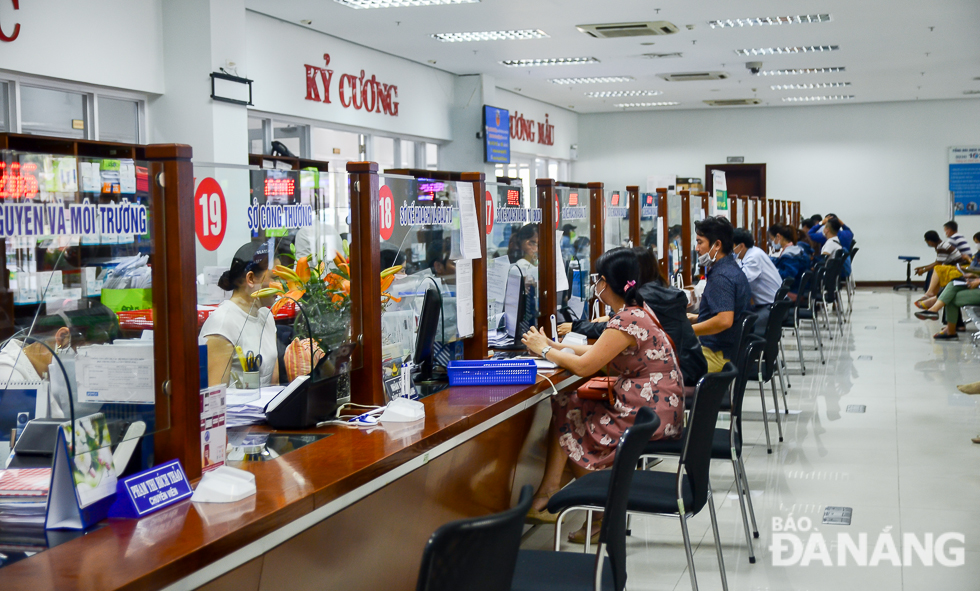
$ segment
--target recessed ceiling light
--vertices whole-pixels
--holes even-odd
[[[606,76],[604,77],[590,77],[568,78],[558,78],[550,79],[550,82],[562,85],[589,84],[596,83],[613,83],[634,81],[634,78],[630,76]]]
[[[827,45],[825,46],[808,46],[786,47],[754,48],[734,50],[736,54],[741,56],[760,55],[795,54],[798,53],[824,52],[835,51],[839,50],[839,46],[835,45]]]
[[[588,97],[599,98],[625,97],[634,96],[654,96],[663,94],[663,92],[658,90],[622,90],[618,91],[603,91],[589,92],[585,93]]]
[[[350,8],[359,9],[385,8],[442,5],[473,3],[477,3],[481,0],[334,0],[334,1]]]
[[[834,95],[832,96],[821,96],[799,97],[786,97],[781,100],[785,102],[809,102],[822,101],[845,100],[855,99],[855,95]]]
[[[851,82],[827,82],[825,83],[805,83],[795,84],[775,85],[771,86],[771,89],[776,90],[806,89],[843,87],[850,86]]]
[[[811,74],[834,73],[841,73],[845,71],[845,67],[826,67],[824,68],[806,68],[784,69],[761,71],[757,74],[763,76],[780,75],[792,75]]]
[[[507,67],[527,67],[542,66],[565,65],[577,65],[595,63],[599,63],[599,59],[592,57],[571,57],[569,58],[554,58],[532,59],[508,60],[501,61],[500,63]]]
[[[526,30],[514,30],[498,31],[476,32],[452,33],[441,33],[430,35],[435,39],[445,42],[493,41],[502,40],[518,40],[548,38],[550,36],[540,29],[528,29]]]
[[[832,17],[828,14],[815,14],[813,15],[785,16],[736,19],[714,20],[708,23],[711,28],[723,28],[753,26],[793,24],[818,23],[830,22]]]
[[[614,107],[619,108],[631,108],[654,107],[658,107],[675,106],[681,104],[678,102],[640,102],[638,103],[625,103],[615,104]]]
[[[964,95],[980,95],[980,90],[968,90],[963,92]]]
[[[308,26],[312,24],[312,20],[306,19],[300,20],[301,24],[306,25]]]

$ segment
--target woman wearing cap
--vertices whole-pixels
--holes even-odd
[[[239,374],[244,370],[234,347],[241,347],[243,355],[252,354],[263,357],[259,369],[261,387],[279,383],[277,358],[276,327],[269,307],[271,298],[253,298],[252,293],[269,285],[272,275],[269,269],[269,251],[266,243],[248,243],[237,251],[229,269],[220,276],[218,285],[221,289],[232,292],[231,298],[221,303],[202,326],[201,335],[207,339],[209,385],[228,384],[232,369]]]

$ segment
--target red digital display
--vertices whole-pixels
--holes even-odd
[[[648,205],[652,205],[653,203],[653,196],[651,195],[647,195],[646,198],[646,204]]]
[[[291,197],[294,193],[295,182],[293,178],[280,179],[266,178],[264,182],[264,193],[265,197]]]
[[[620,198],[620,194],[618,193],[613,193],[612,196],[612,201],[611,205],[614,206],[618,206],[619,204]]]
[[[507,189],[507,206],[513,206],[520,207],[521,204],[520,193],[518,190],[512,189]]]
[[[23,174],[35,171],[38,166],[34,163],[26,163],[22,165],[18,162],[10,163],[0,162],[0,199],[16,199],[20,198],[29,199],[37,195],[38,191],[38,181],[33,175]]]
[[[571,206],[578,206],[578,194],[576,193],[571,193],[569,194],[568,205]]]

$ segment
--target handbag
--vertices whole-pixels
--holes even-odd
[[[581,386],[577,389],[577,394],[580,399],[587,400],[604,401],[611,405],[615,403],[615,398],[614,385],[619,377],[611,376],[598,376],[592,378],[585,384]]]

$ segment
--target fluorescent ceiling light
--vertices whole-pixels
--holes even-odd
[[[826,73],[841,73],[845,71],[845,67],[827,67],[823,68],[807,68],[783,69],[763,71],[759,72],[760,76],[783,75],[819,74]]]
[[[832,17],[828,14],[815,14],[813,15],[786,16],[717,20],[713,20],[708,23],[711,28],[723,28],[753,26],[816,23],[830,22]]]
[[[595,63],[599,63],[599,59],[592,57],[573,57],[569,58],[553,58],[533,59],[505,60],[500,63],[507,67],[527,67],[542,66],[565,65],[578,65]]]
[[[795,84],[775,85],[771,86],[771,89],[776,90],[806,89],[827,88],[847,87],[852,84],[849,82],[829,82],[825,83],[805,83]]]
[[[625,103],[615,104],[614,107],[619,108],[631,108],[654,107],[658,107],[675,106],[681,104],[678,102],[640,102],[638,103]]]
[[[456,4],[477,3],[481,0],[336,0],[334,1],[350,8],[359,9],[386,8],[443,5]]]
[[[622,90],[618,91],[603,91],[589,92],[585,93],[588,97],[599,98],[625,97],[636,96],[654,96],[663,94],[663,92],[658,90]]]
[[[518,30],[475,32],[453,33],[441,33],[430,35],[435,39],[445,42],[493,41],[504,40],[518,40],[547,38],[550,36],[540,29],[528,29],[526,30]]]
[[[809,102],[822,101],[845,100],[855,99],[855,95],[834,95],[832,96],[822,96],[800,97],[786,97],[781,100],[785,102]]]
[[[834,45],[827,45],[825,46],[808,46],[786,47],[755,48],[745,49],[738,49],[734,52],[740,56],[768,55],[787,54],[822,52],[838,51],[840,46]]]
[[[557,84],[564,85],[603,83],[610,83],[629,82],[634,80],[634,78],[630,76],[607,76],[603,77],[590,77],[568,78],[558,78],[550,79],[550,82]]]

